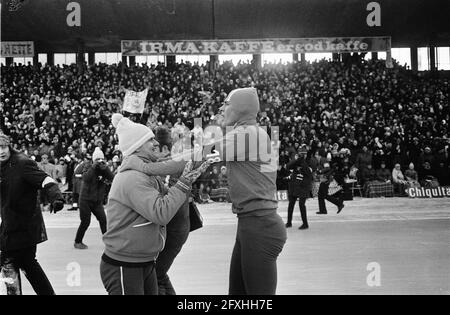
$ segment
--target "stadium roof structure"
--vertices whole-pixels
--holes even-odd
[[[1,29],[2,41],[34,41],[37,52],[120,52],[120,40],[174,40],[203,39],[251,39],[274,38],[347,37],[356,36],[391,36],[393,47],[440,45],[448,46],[450,39],[450,20],[447,15],[450,10],[450,1],[445,0],[247,0],[40,0],[1,0]],[[379,21],[374,25],[367,22],[371,14],[378,14]]]

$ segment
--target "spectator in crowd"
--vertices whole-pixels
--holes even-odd
[[[401,195],[405,195],[405,191],[409,186],[408,187],[408,182],[403,174],[401,170],[401,166],[398,162],[392,172],[392,176],[394,187],[394,191],[396,191]]]
[[[440,161],[436,169],[436,178],[440,185],[445,187],[450,185],[450,171],[449,166],[446,166],[445,163],[446,162]]]
[[[55,165],[49,161],[49,157],[47,154],[43,154],[45,155],[42,155],[42,160],[38,165],[42,171],[43,171],[49,176],[53,178],[56,178],[55,167]]]
[[[94,163],[87,169],[83,175],[82,180],[79,199],[80,217],[81,221],[75,239],[74,247],[81,250],[88,249],[88,246],[83,243],[85,233],[90,225],[92,213],[96,217],[99,222],[102,234],[106,233],[107,224],[106,220],[106,216],[103,205],[107,188],[111,183],[114,177],[114,176],[106,164],[104,155],[100,148],[97,147],[94,151],[92,158]]]
[[[207,191],[206,187],[204,183],[200,183],[199,187],[198,198],[198,203],[203,204],[207,203],[211,201],[209,194]]]
[[[423,165],[423,167],[419,174],[419,181],[422,186],[426,188],[435,188],[439,187],[439,183],[436,177],[436,173],[434,169],[432,167],[430,162],[429,161],[425,161]]]
[[[356,159],[356,164],[357,168],[361,170],[364,169],[368,168],[369,165],[372,165],[372,153],[368,151],[368,150],[367,146],[363,146],[362,150],[363,151],[359,153]]]
[[[306,200],[311,197],[313,180],[313,176],[312,169],[308,165],[306,160],[307,150],[299,151],[300,157],[296,160],[294,160],[286,167],[290,170],[288,195],[289,199],[288,212],[288,217],[286,225],[286,229],[292,227],[292,221],[295,204],[298,198],[302,222],[302,224],[299,229],[304,230],[309,228],[308,220],[307,217]]]
[[[257,70],[253,65],[224,63],[217,67],[218,76],[206,71],[208,65],[203,66],[181,63],[169,68],[163,64],[130,66],[101,64],[86,66],[82,73],[77,65],[61,66],[40,65],[36,68],[32,66],[14,65],[1,68],[0,128],[13,139],[15,149],[32,154],[39,163],[41,156],[53,150],[55,159],[66,156],[91,154],[101,140],[106,160],[111,161],[116,152],[117,138],[110,123],[111,113],[121,110],[125,89],[140,91],[149,86],[145,112],[137,118],[143,123],[154,126],[163,125],[171,129],[175,124],[192,128],[194,118],[200,118],[204,126],[209,124],[218,106],[232,89],[254,85],[267,109],[260,117],[267,124],[279,127],[280,152],[285,152],[280,161],[291,160],[298,150],[300,143],[305,143],[323,158],[336,151],[335,147],[351,149],[350,161],[362,172],[369,163],[378,168],[382,159],[390,170],[398,162],[405,169],[410,161],[421,169],[424,161],[431,162],[431,167],[436,168],[441,160],[448,168],[449,123],[450,119],[449,80],[442,77],[430,77],[426,74],[411,72],[396,63],[392,69],[386,69],[384,60],[361,60],[350,63],[321,61],[312,63],[268,64]],[[209,92],[213,97],[203,98],[201,92]],[[293,153],[288,158],[286,152]]]
[[[72,198],[73,202],[72,207],[69,211],[77,211],[79,206],[79,200],[81,189],[82,182],[84,173],[92,166],[92,161],[89,154],[85,155],[84,159],[80,159],[74,158],[74,163],[75,167],[73,173],[73,185]]]
[[[39,168],[43,171],[50,177],[54,179],[56,179],[55,165],[51,163],[50,164],[49,157],[47,154],[43,154],[45,155],[42,155],[42,161],[38,164]],[[46,191],[39,191],[39,195],[40,203],[43,211],[47,206],[48,202],[48,200],[47,196],[45,192]]]
[[[58,162],[55,166],[55,179],[60,185],[61,188],[65,183],[66,185],[66,178],[67,168],[65,160],[62,156],[61,158],[59,158]]]
[[[372,164],[368,164],[362,171],[361,175],[362,183],[363,185],[367,185],[377,179],[376,173],[377,172],[373,169]]]
[[[415,169],[414,163],[410,163],[407,170],[405,171],[405,175],[408,185],[408,187],[414,188],[415,187],[420,187],[418,174],[416,170]]]
[[[337,206],[338,210],[337,213],[339,214],[345,206],[342,196],[343,192],[342,182],[340,185],[337,181],[335,177],[335,171],[332,169],[328,169],[324,174],[324,181],[320,185],[318,194],[319,212],[316,214],[325,215],[328,213],[327,210],[325,200],[327,200]]]
[[[386,164],[383,160],[380,165],[380,169],[377,170],[376,173],[377,180],[384,183],[391,183],[392,179],[392,172],[387,169],[386,166]]]

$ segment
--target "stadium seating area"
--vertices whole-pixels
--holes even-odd
[[[36,68],[32,66],[16,65],[1,68],[0,129],[11,136],[15,147],[41,162],[42,155],[48,155],[50,163],[67,166],[89,156],[97,145],[102,148],[113,169],[117,168],[120,155],[117,149],[117,139],[110,121],[112,113],[120,111],[126,88],[137,91],[149,88],[144,115],[135,118],[153,128],[163,124],[170,128],[180,124],[193,129],[193,118],[201,118],[207,126],[228,93],[234,88],[253,86],[258,89],[262,108],[260,119],[262,125],[279,127],[281,144],[280,156],[279,189],[285,189],[286,164],[295,157],[300,149],[307,149],[311,166],[318,175],[326,168],[333,168],[349,181],[354,180],[368,192],[372,183],[392,183],[400,194],[402,185],[450,185],[449,126],[450,119],[449,80],[433,78],[422,73],[414,73],[397,64],[391,69],[387,69],[383,60],[376,60],[344,63],[324,61],[311,63],[267,64],[258,70],[251,64],[221,64],[215,73],[209,72],[209,65],[201,66],[184,63],[168,68],[164,64],[131,66],[98,64],[85,67],[82,72],[77,66],[43,66]],[[227,182],[219,169],[206,175],[219,183]],[[397,163],[405,182],[399,181],[398,173],[392,172]],[[208,187],[203,187],[204,195],[208,194]]]

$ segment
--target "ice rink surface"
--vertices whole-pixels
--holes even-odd
[[[414,199],[400,198],[378,199],[359,199],[349,201],[341,214],[337,215],[335,206],[328,204],[328,216],[319,216],[314,213],[318,211],[317,198],[307,201],[310,229],[306,231],[297,230],[300,224],[298,205],[295,210],[294,225],[288,232],[288,241],[278,261],[278,295],[332,294],[450,294],[450,199]],[[236,231],[237,219],[231,212],[229,204],[216,203],[198,206],[205,220],[205,227],[192,233],[169,273],[177,294],[195,295],[227,294],[229,263]],[[49,277],[58,295],[106,294],[99,276],[99,265],[103,247],[100,231],[94,217],[85,239],[89,249],[85,251],[74,250],[73,242],[78,224],[78,213],[65,211],[56,215],[44,214],[50,240],[38,247],[38,259]],[[380,267],[379,274],[380,286],[371,287],[375,269],[367,270],[370,263]],[[280,202],[279,213],[286,220],[287,202]],[[34,294],[28,282],[24,279],[24,294]]]

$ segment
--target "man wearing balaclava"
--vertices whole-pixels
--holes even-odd
[[[271,147],[271,140],[266,131],[257,125],[257,115],[260,109],[259,101],[256,89],[252,88],[244,88],[231,91],[221,109],[223,113],[222,125],[226,130],[223,140],[217,142],[216,149],[220,152],[222,160],[226,161],[228,174],[228,179],[233,211],[238,216],[238,224],[236,240],[231,260],[229,291],[230,295],[270,295],[276,293],[277,279],[277,259],[283,248],[287,238],[286,231],[282,218],[277,214],[276,183],[277,172],[276,153]]]

